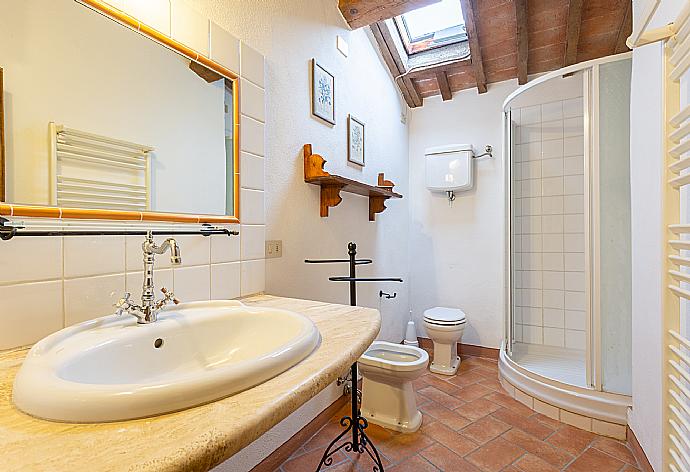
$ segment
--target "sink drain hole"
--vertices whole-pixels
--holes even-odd
[[[157,349],[162,347],[164,343],[163,339],[159,338],[154,341],[154,347],[157,348]]]

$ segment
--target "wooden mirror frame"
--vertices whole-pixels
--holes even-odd
[[[0,216],[61,218],[74,219],[93,219],[135,221],[192,223],[231,224],[240,222],[239,156],[240,152],[239,143],[240,136],[239,85],[240,80],[237,74],[179,42],[100,0],[76,0],[80,3],[164,46],[200,65],[222,76],[233,83],[233,112],[235,121],[233,125],[233,195],[234,214],[225,216],[221,215],[192,214],[146,211],[142,212],[98,209],[88,209],[32,205],[20,205],[4,203],[5,180],[4,163],[4,131],[2,97],[0,94]],[[2,69],[0,69],[0,93],[2,90]]]

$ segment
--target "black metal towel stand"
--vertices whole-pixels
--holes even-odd
[[[351,416],[345,416],[340,421],[341,426],[346,428],[331,442],[325,451],[317,468],[317,472],[323,467],[333,465],[333,455],[342,448],[347,452],[355,451],[359,454],[366,452],[374,462],[373,472],[385,472],[378,451],[364,431],[368,426],[367,419],[361,416],[359,405],[359,399],[360,393],[357,387],[357,375],[358,367],[356,361],[351,367]],[[339,276],[329,277],[329,281],[345,281],[350,283],[350,306],[356,306],[356,282],[378,282],[382,281],[403,282],[402,278],[380,278],[370,277],[360,278],[356,277],[356,266],[374,263],[372,259],[356,259],[356,244],[351,241],[348,245],[348,259],[305,260],[305,263],[349,263],[349,276]],[[352,439],[341,444],[336,447],[337,443],[350,432],[352,433]]]

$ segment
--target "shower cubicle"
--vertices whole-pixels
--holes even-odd
[[[506,201],[506,337],[501,354],[500,370],[503,385],[513,395],[538,411],[587,429],[615,436],[623,435],[631,386],[631,261],[629,150],[629,117],[631,62],[630,54],[622,54],[579,64],[543,75],[516,90],[504,102],[504,149]]]

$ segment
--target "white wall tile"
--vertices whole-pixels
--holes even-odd
[[[542,202],[542,214],[545,215],[559,214],[563,214],[564,205],[563,196],[551,196],[549,197],[543,197]]]
[[[520,182],[520,195],[523,197],[537,197],[541,195],[541,183],[539,179],[534,179],[532,180],[524,180]],[[534,164],[539,164],[538,162]]]
[[[539,104],[535,106],[521,108],[520,113],[520,125],[523,126],[529,124],[539,123],[542,121],[541,116],[541,108]]]
[[[583,116],[584,112],[583,105],[583,98],[581,97],[563,101],[563,118],[579,117]]]
[[[556,121],[551,121],[542,123],[542,141],[553,140],[562,140],[564,135],[563,134],[563,120],[558,120]]]
[[[542,218],[542,232],[551,234],[555,233],[563,233],[564,227],[564,215],[543,215]]]
[[[572,156],[564,158],[564,166],[563,164],[564,175],[582,175],[584,172],[584,157],[580,155],[578,156]]]
[[[585,263],[585,258],[583,253],[564,253],[564,267],[566,271],[583,271]]]
[[[584,199],[583,195],[565,195],[564,198],[564,212],[567,214],[580,213],[580,214],[584,212]]]
[[[239,40],[214,22],[210,22],[210,55],[211,59],[217,62],[238,75],[240,74],[240,45]],[[244,86],[241,93],[244,93]]]
[[[543,290],[543,306],[547,308],[564,309],[564,292],[561,290]]]
[[[138,19],[138,20],[170,37],[170,14],[171,16],[170,0],[121,0],[120,3],[123,10],[130,15]]]
[[[565,336],[565,344],[567,348],[584,350],[586,347],[586,337],[584,331],[578,331],[566,329]]]
[[[573,330],[586,331],[586,312],[581,311],[565,310],[565,329]]]
[[[246,81],[242,84],[240,97],[241,103],[241,113],[261,122],[265,122],[265,110],[264,89],[257,86],[250,82]]]
[[[542,163],[542,174],[544,178],[562,176],[564,173],[564,162],[563,158],[553,158],[551,159],[545,159]]]
[[[523,147],[522,146],[523,154],[526,144],[527,143],[533,143],[538,144],[541,140],[541,126],[540,122],[535,124],[525,125],[520,126],[520,141]]]
[[[64,278],[73,278],[107,274],[121,273],[125,272],[125,236],[75,236],[64,238]]]
[[[564,272],[560,271],[543,271],[543,289],[564,290],[564,281]]]
[[[154,272],[154,286],[157,299],[162,298],[161,288],[165,288],[174,292],[173,269],[156,269]],[[131,293],[131,297],[135,303],[139,303],[142,295],[143,275],[143,270],[127,273],[125,281],[126,287],[126,292]]]
[[[18,237],[7,241],[0,241],[0,284],[56,279],[62,278],[62,238],[42,237]]]
[[[65,326],[69,326],[84,321],[114,313],[114,304],[125,295],[125,274],[108,275],[65,280],[64,284]]]
[[[544,178],[542,181],[542,195],[546,196],[563,195],[563,188],[564,177],[551,177],[549,178]]]
[[[525,270],[542,270],[542,253],[522,253],[521,267]]]
[[[573,156],[584,155],[584,138],[581,136],[572,137],[564,138],[563,143],[563,156]]]
[[[565,324],[564,310],[560,309],[548,308],[544,308],[543,314],[545,327],[560,328],[564,328]]]
[[[564,235],[564,252],[584,252],[585,248],[585,238],[583,233],[569,233]]]
[[[232,262],[234,263],[215,264],[211,265],[211,300],[223,300],[236,298],[240,296],[240,282],[241,262]]]
[[[526,288],[541,289],[542,287],[542,271],[522,271],[521,283],[522,287]]]
[[[584,218],[582,214],[565,214],[564,217],[564,233],[584,233]]]
[[[559,100],[555,102],[547,103],[541,105],[541,121],[546,122],[557,120],[561,120],[563,117],[563,102]]]
[[[586,300],[584,292],[575,292],[565,291],[565,308],[569,310],[577,310],[582,311],[586,310]]]
[[[240,246],[241,230],[240,235],[236,236],[215,235],[211,237],[210,243],[211,247],[211,263],[217,263],[234,262],[240,260]],[[231,229],[238,230],[242,229],[237,225],[233,225]]]
[[[265,225],[242,225],[241,236],[241,259],[244,260],[258,259],[265,258]]]
[[[584,194],[584,177],[581,175],[570,175],[564,177],[564,194],[568,195],[577,194]]]
[[[563,252],[563,235],[559,233],[554,234],[543,234],[543,244],[542,248],[543,252]]]
[[[259,190],[264,190],[264,170],[265,160],[261,157],[246,153],[241,153],[240,158],[240,171],[241,187],[244,188]]]
[[[186,267],[200,265],[206,265],[210,263],[210,255],[211,237],[203,237],[187,235],[182,235],[175,238],[178,244],[182,261],[181,267]],[[157,259],[170,259],[169,252],[157,257]]]
[[[145,237],[140,235],[134,236],[125,236],[125,248],[126,252],[125,265],[126,271],[143,271],[143,251],[142,247]],[[164,255],[159,255],[155,256],[155,263],[154,270],[171,267],[169,252]],[[160,246],[167,237],[165,236],[154,236],[154,242]],[[175,239],[179,240],[179,236]]]
[[[185,302],[210,300],[211,296],[210,293],[211,277],[209,265],[201,266],[174,268],[173,272],[175,291],[177,298]]]
[[[522,307],[521,313],[522,319],[522,323],[526,325],[538,326],[542,325],[543,321],[543,311],[541,307],[531,307]],[[537,299],[539,298],[538,291],[533,291],[535,300],[531,303],[537,304],[539,303]]]
[[[543,328],[540,326],[533,326],[523,325],[523,342],[527,343],[542,344],[543,342]]]
[[[203,55],[208,57],[210,54],[210,20],[193,8],[183,0],[170,0],[171,16],[171,34],[172,38],[195,50]]]
[[[16,285],[0,286],[0,300],[2,300],[2,309],[0,313],[0,350],[32,344],[63,327],[63,305],[62,301],[63,281],[51,281]],[[12,241],[6,241],[1,244],[6,244]]]
[[[541,178],[542,174],[542,167],[540,161],[533,161],[531,162],[526,162],[522,164],[522,169],[521,171],[523,179],[534,179]]]
[[[265,155],[264,133],[264,124],[243,114],[241,115],[240,128],[240,145],[242,151],[249,152],[256,155],[263,156]]]
[[[265,291],[265,259],[260,260],[246,261],[241,262],[241,295],[243,296]]]
[[[241,189],[241,211],[240,218],[242,223],[256,225],[261,224],[265,224],[264,193],[263,191],[245,189]]]
[[[240,51],[241,67],[240,71],[242,78],[246,78],[262,88],[265,88],[264,77],[264,57],[258,52],[242,42]]]
[[[563,157],[564,153],[564,141],[560,139],[555,139],[551,140],[542,142],[542,158],[545,159],[558,158]]]
[[[574,118],[568,118],[563,121],[563,133],[564,137],[582,136],[584,133],[584,123],[582,117],[576,117]]]
[[[544,344],[550,346],[563,347],[565,343],[565,337],[564,330],[559,328],[548,327],[544,327],[543,335],[544,337]]]
[[[565,290],[577,292],[585,292],[585,276],[584,272],[565,272],[564,283]]]
[[[562,253],[542,253],[543,266],[543,270],[550,271],[560,271],[564,270],[564,258]]]

